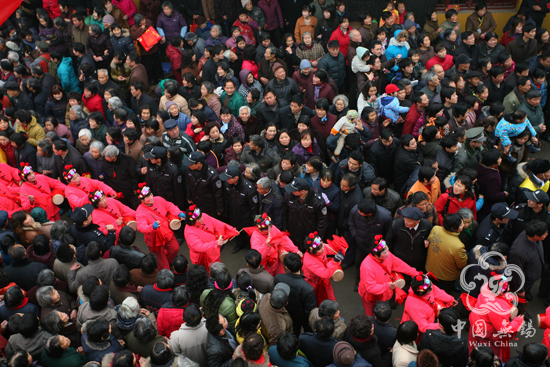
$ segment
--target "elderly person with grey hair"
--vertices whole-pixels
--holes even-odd
[[[83,156],[90,169],[91,177],[93,179],[100,180],[104,180],[104,162],[102,158],[102,155],[105,147],[103,143],[99,141],[93,141],[90,145],[90,149]]]
[[[338,120],[339,119],[345,116],[349,110],[349,100],[345,95],[341,94],[335,96],[332,102],[333,103],[329,108],[328,112],[331,114],[336,115]]]
[[[280,229],[283,228],[283,205],[282,196],[278,195],[278,193],[274,181],[267,177],[261,177],[256,183],[256,190],[258,191],[260,199],[260,208],[259,213],[266,213],[271,219],[273,225]]]
[[[457,211],[457,214],[462,218],[463,222],[463,230],[459,233],[459,238],[464,245],[467,252],[469,252],[473,248],[476,243],[475,238],[477,230],[479,226],[478,222],[474,218],[474,214],[470,209],[466,208],[462,208]]]
[[[159,335],[154,314],[147,311],[148,310],[143,310],[148,317],[138,317],[134,324],[133,329],[128,334],[123,337],[126,343],[126,347],[132,352],[140,355],[145,358],[149,357],[153,347],[156,343],[166,341],[163,337]]]
[[[419,91],[425,94],[431,102],[435,96],[439,94],[441,90],[440,79],[434,71],[427,71],[422,77],[422,81],[427,85]]]
[[[98,94],[104,99],[104,92],[109,89],[114,89],[117,95],[123,95],[122,89],[113,79],[109,77],[109,69],[101,69],[97,70],[97,78],[99,83],[97,84],[98,88]]]
[[[172,289],[175,281],[174,275],[169,269],[162,269],[157,275],[155,284],[151,284],[144,286],[140,294],[140,303],[148,309],[158,311],[162,305],[168,302],[171,302],[171,298],[173,293]]]
[[[121,192],[123,196],[119,201],[135,210],[139,206],[140,202],[135,193],[138,188],[139,178],[136,169],[136,164],[134,160],[131,156],[121,153],[117,147],[113,145],[109,145],[103,150],[104,166],[104,183],[108,185],[118,192]]]
[[[261,178],[263,174],[258,164],[256,163],[248,163],[246,164],[245,165],[245,170],[243,173],[244,177],[252,183],[254,184]]]
[[[78,138],[78,134],[80,130],[89,128],[89,123],[87,119],[88,115],[84,110],[84,107],[80,105],[76,105],[69,108],[68,116],[69,114],[70,128],[71,132],[75,140],[79,139]]]
[[[43,286],[38,289],[36,293],[37,301],[41,308],[41,320],[45,319],[47,315],[53,311],[63,312],[71,318],[76,318],[78,306],[74,298],[64,292],[56,290],[53,286]]]
[[[150,312],[146,309],[141,307],[136,298],[132,297],[128,297],[119,305],[115,306],[115,310],[117,311],[117,318],[116,323],[119,330],[124,339],[126,339],[126,337],[135,327],[136,323],[140,318],[147,317],[156,325],[156,319],[153,313]]]
[[[78,133],[78,138],[76,141],[76,149],[83,155],[90,150],[91,143],[98,140],[93,138],[91,133],[89,129],[86,128],[81,130]]]
[[[239,115],[237,121],[242,125],[245,135],[245,140],[249,140],[250,136],[254,135],[258,135],[262,133],[262,128],[257,117],[252,115],[251,107],[247,106],[241,106],[239,109]]]
[[[53,147],[51,142],[47,139],[43,139],[38,142],[37,149],[36,157],[38,166],[36,167],[35,171],[42,174],[52,178],[57,178],[58,176],[56,169],[55,162],[55,156],[53,153]]]

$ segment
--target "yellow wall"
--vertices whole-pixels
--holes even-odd
[[[508,21],[511,16],[515,15],[516,11],[511,10],[507,10],[501,11],[496,10],[491,12],[497,24],[496,32],[500,39],[503,33],[502,30]],[[458,21],[461,25],[461,30],[465,32],[466,19],[474,11],[460,11],[458,17]],[[550,15],[547,15],[543,24],[543,28],[550,30]],[[439,12],[438,16],[439,24],[440,24],[446,20],[443,12]]]

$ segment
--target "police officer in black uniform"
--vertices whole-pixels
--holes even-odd
[[[225,206],[223,194],[222,184],[217,171],[208,165],[205,161],[204,154],[197,151],[191,153],[183,162],[187,168],[185,175],[187,197],[188,203],[197,205],[201,211],[213,217],[220,219],[224,212]]]
[[[319,236],[324,239],[328,223],[327,214],[327,209],[324,200],[310,188],[305,178],[295,178],[292,182],[283,188],[286,192],[284,200],[283,213],[283,229],[291,233],[290,237],[294,244],[303,252],[305,253],[304,240],[308,234],[317,231]]]
[[[146,178],[147,187],[149,186],[154,196],[159,196],[176,205],[181,211],[185,210],[187,206],[185,198],[185,185],[181,174],[177,166],[168,160],[167,155],[167,150],[165,147],[155,146],[148,152],[144,154],[144,158],[148,160]]]
[[[74,208],[71,214],[71,218],[75,224],[70,227],[69,231],[78,241],[86,246],[91,242],[94,241],[98,243],[101,249],[102,253],[104,253],[114,245],[116,241],[116,232],[114,226],[110,225],[105,226],[109,234],[105,235],[99,230],[99,225],[93,223],[92,218],[92,214],[94,207],[90,204],[86,204],[80,208]]]
[[[241,174],[239,165],[228,165],[225,172],[221,173],[219,177],[223,182],[227,207],[225,212],[229,219],[229,224],[240,230],[245,227],[254,226],[254,218],[259,212],[259,201],[258,194],[251,182],[244,178]],[[234,254],[245,248],[249,247],[249,239],[247,234],[243,231],[237,237],[237,243],[232,252]]]
[[[514,220],[518,217],[518,213],[516,210],[512,209],[505,203],[495,203],[491,209],[491,215],[486,217],[479,225],[475,237],[475,244],[489,247],[496,242],[503,242],[510,246],[516,237],[511,238],[511,225],[509,224],[510,220]]]
[[[540,189],[533,191],[525,189],[524,194],[528,202],[520,204],[515,207],[519,214],[517,219],[511,224],[513,231],[513,238],[516,238],[520,233],[524,231],[527,223],[533,220],[539,220],[544,222],[550,226],[550,213],[548,209],[550,198],[547,193]],[[539,297],[545,299],[545,307],[550,306],[550,240],[548,237],[543,242],[544,256],[545,265],[543,274],[539,288]]]

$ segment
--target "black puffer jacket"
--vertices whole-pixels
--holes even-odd
[[[428,237],[432,228],[432,226],[429,221],[422,218],[414,235],[405,227],[404,218],[399,218],[393,222],[385,238],[391,252],[396,256],[419,271],[424,271],[427,255],[427,249],[425,246],[424,242]]]
[[[427,330],[425,334],[422,337],[418,346],[419,351],[426,349],[433,351],[437,355],[441,367],[462,366],[467,366],[469,355],[467,337],[462,333],[462,338],[458,338],[458,334],[448,335],[441,330],[437,330]]]
[[[395,154],[394,169],[394,190],[399,193],[401,193],[401,190],[407,181],[409,177],[416,167],[421,165],[423,161],[423,155],[420,149],[413,151],[406,150],[401,144],[397,149]]]
[[[388,185],[392,183],[394,179],[394,174],[393,167],[395,160],[395,154],[397,149],[399,145],[399,141],[394,137],[392,146],[388,148],[381,143],[383,142],[379,139],[371,145],[369,152],[368,159],[369,164],[371,164],[375,171],[377,177],[382,177],[388,181]]]
[[[215,336],[208,332],[207,343],[207,350],[208,366],[217,367],[230,367],[232,364],[232,356],[234,351],[229,343],[229,339],[221,336]]]
[[[110,249],[109,254],[110,258],[116,259],[121,265],[123,264],[127,266],[129,270],[135,269],[140,267],[141,258],[145,257],[145,253],[141,252],[137,247],[120,245],[114,246]]]
[[[227,181],[223,182],[223,186],[225,195],[226,210],[225,211],[226,215],[229,219],[229,224],[239,229],[253,225],[254,216],[258,214],[259,207],[258,202],[259,200],[257,191],[251,183],[241,175],[238,181],[235,185],[230,185]]]
[[[134,210],[138,205],[133,206],[136,200],[135,191],[138,187],[138,176],[135,167],[135,161],[131,156],[121,153],[117,157],[116,161],[112,162],[104,161],[105,184],[108,185],[118,192],[122,193],[125,200],[124,203],[129,202]]]
[[[287,305],[285,307],[293,321],[293,327],[295,332],[300,333],[302,325],[305,332],[310,332],[311,329],[308,323],[308,319],[311,311],[317,307],[317,303],[315,293],[313,288],[305,279],[304,275],[296,274],[286,273],[284,274],[277,274],[274,279],[275,285],[279,283],[286,283],[290,288],[290,292]]]
[[[216,217],[218,213],[223,213],[225,204],[223,196],[222,183],[216,170],[215,170],[206,164],[204,164],[201,171],[195,171],[188,168],[185,173],[187,199],[193,203],[198,205],[202,211],[211,216]]]
[[[272,220],[273,225],[280,229],[284,228],[283,227],[283,196],[278,194],[275,186],[273,186],[268,194],[264,196],[260,196],[260,203],[259,214],[267,213],[267,214]]]
[[[377,205],[377,212],[372,219],[362,216],[358,211],[357,204],[352,209],[349,218],[349,227],[351,235],[356,238],[357,246],[367,250],[371,248],[374,240],[374,236],[380,234],[385,235],[391,226],[393,219],[390,212],[386,209]]]
[[[304,253],[304,240],[308,234],[317,231],[320,237],[324,239],[328,223],[327,209],[323,199],[310,188],[308,194],[303,202],[297,197],[292,194],[285,194],[283,210],[283,229],[288,230],[291,235],[291,239],[296,246]]]
[[[164,166],[160,166],[149,164],[147,168],[146,178],[146,182],[153,192],[154,196],[159,196],[176,205],[182,210],[186,209],[185,186],[182,176],[177,166],[171,162],[167,162]]]
[[[337,57],[333,57],[330,53],[326,53],[318,62],[318,69],[324,69],[328,73],[329,77],[333,79],[337,86],[338,90],[342,90],[345,81],[346,75],[346,61],[344,55],[340,52]]]
[[[274,166],[279,163],[279,157],[277,153],[269,146],[267,142],[266,142],[264,147],[259,153],[251,150],[250,146],[248,145],[245,147],[241,156],[240,162],[244,164],[253,163],[257,163],[263,173],[265,173]]]
[[[340,191],[340,209],[337,216],[336,221],[337,228],[342,232],[349,230],[349,216],[351,211],[353,207],[357,204],[363,199],[363,195],[358,185],[356,185],[355,188],[347,192]]]
[[[382,352],[378,343],[378,338],[376,335],[372,335],[371,339],[368,341],[360,341],[355,338],[351,335],[349,326],[344,333],[343,341],[350,343],[355,350],[368,362],[374,367],[392,367],[392,353],[386,353],[382,358]]]
[[[277,97],[278,101],[284,101],[289,104],[291,100],[292,96],[300,92],[299,88],[297,84],[292,78],[286,77],[286,78],[281,85],[276,78],[271,79],[266,86],[266,90],[272,89]]]

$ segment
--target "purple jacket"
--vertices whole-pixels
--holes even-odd
[[[208,45],[215,46],[219,44],[224,44],[227,42],[228,38],[222,35],[220,35],[216,40],[211,36],[209,36],[205,43],[205,46],[210,46]]]
[[[66,48],[61,31],[53,27],[51,28],[41,28],[39,35],[42,40],[49,40],[50,42],[49,52],[57,52],[61,53],[65,52]]]
[[[181,29],[188,26],[184,18],[177,10],[173,10],[173,14],[169,17],[163,12],[161,12],[157,20],[157,28],[161,28],[164,32],[164,35],[168,44],[174,36],[181,35]]]
[[[284,20],[281,8],[277,0],[269,0],[271,1],[263,0],[259,0],[258,7],[264,12],[266,21],[267,29],[268,31],[272,31],[275,29],[284,25]]]
[[[231,142],[233,138],[238,136],[239,137],[244,141],[245,139],[245,135],[244,130],[242,126],[237,120],[234,115],[232,116],[227,129],[223,134],[225,139]],[[218,126],[223,126],[223,122],[222,122],[221,118],[216,122],[220,125]]]
[[[292,152],[296,155],[297,159],[297,163],[298,165],[302,165],[306,163],[308,159],[312,156],[316,156],[322,159],[323,159],[323,155],[321,150],[319,146],[315,141],[312,146],[312,153],[311,153],[306,149],[303,147],[301,143],[296,144],[292,150]]]
[[[92,157],[91,158],[90,152],[86,152],[83,157],[88,165],[90,169],[91,177],[93,179],[100,180],[99,176],[104,174],[104,162],[101,158],[97,160]]]

